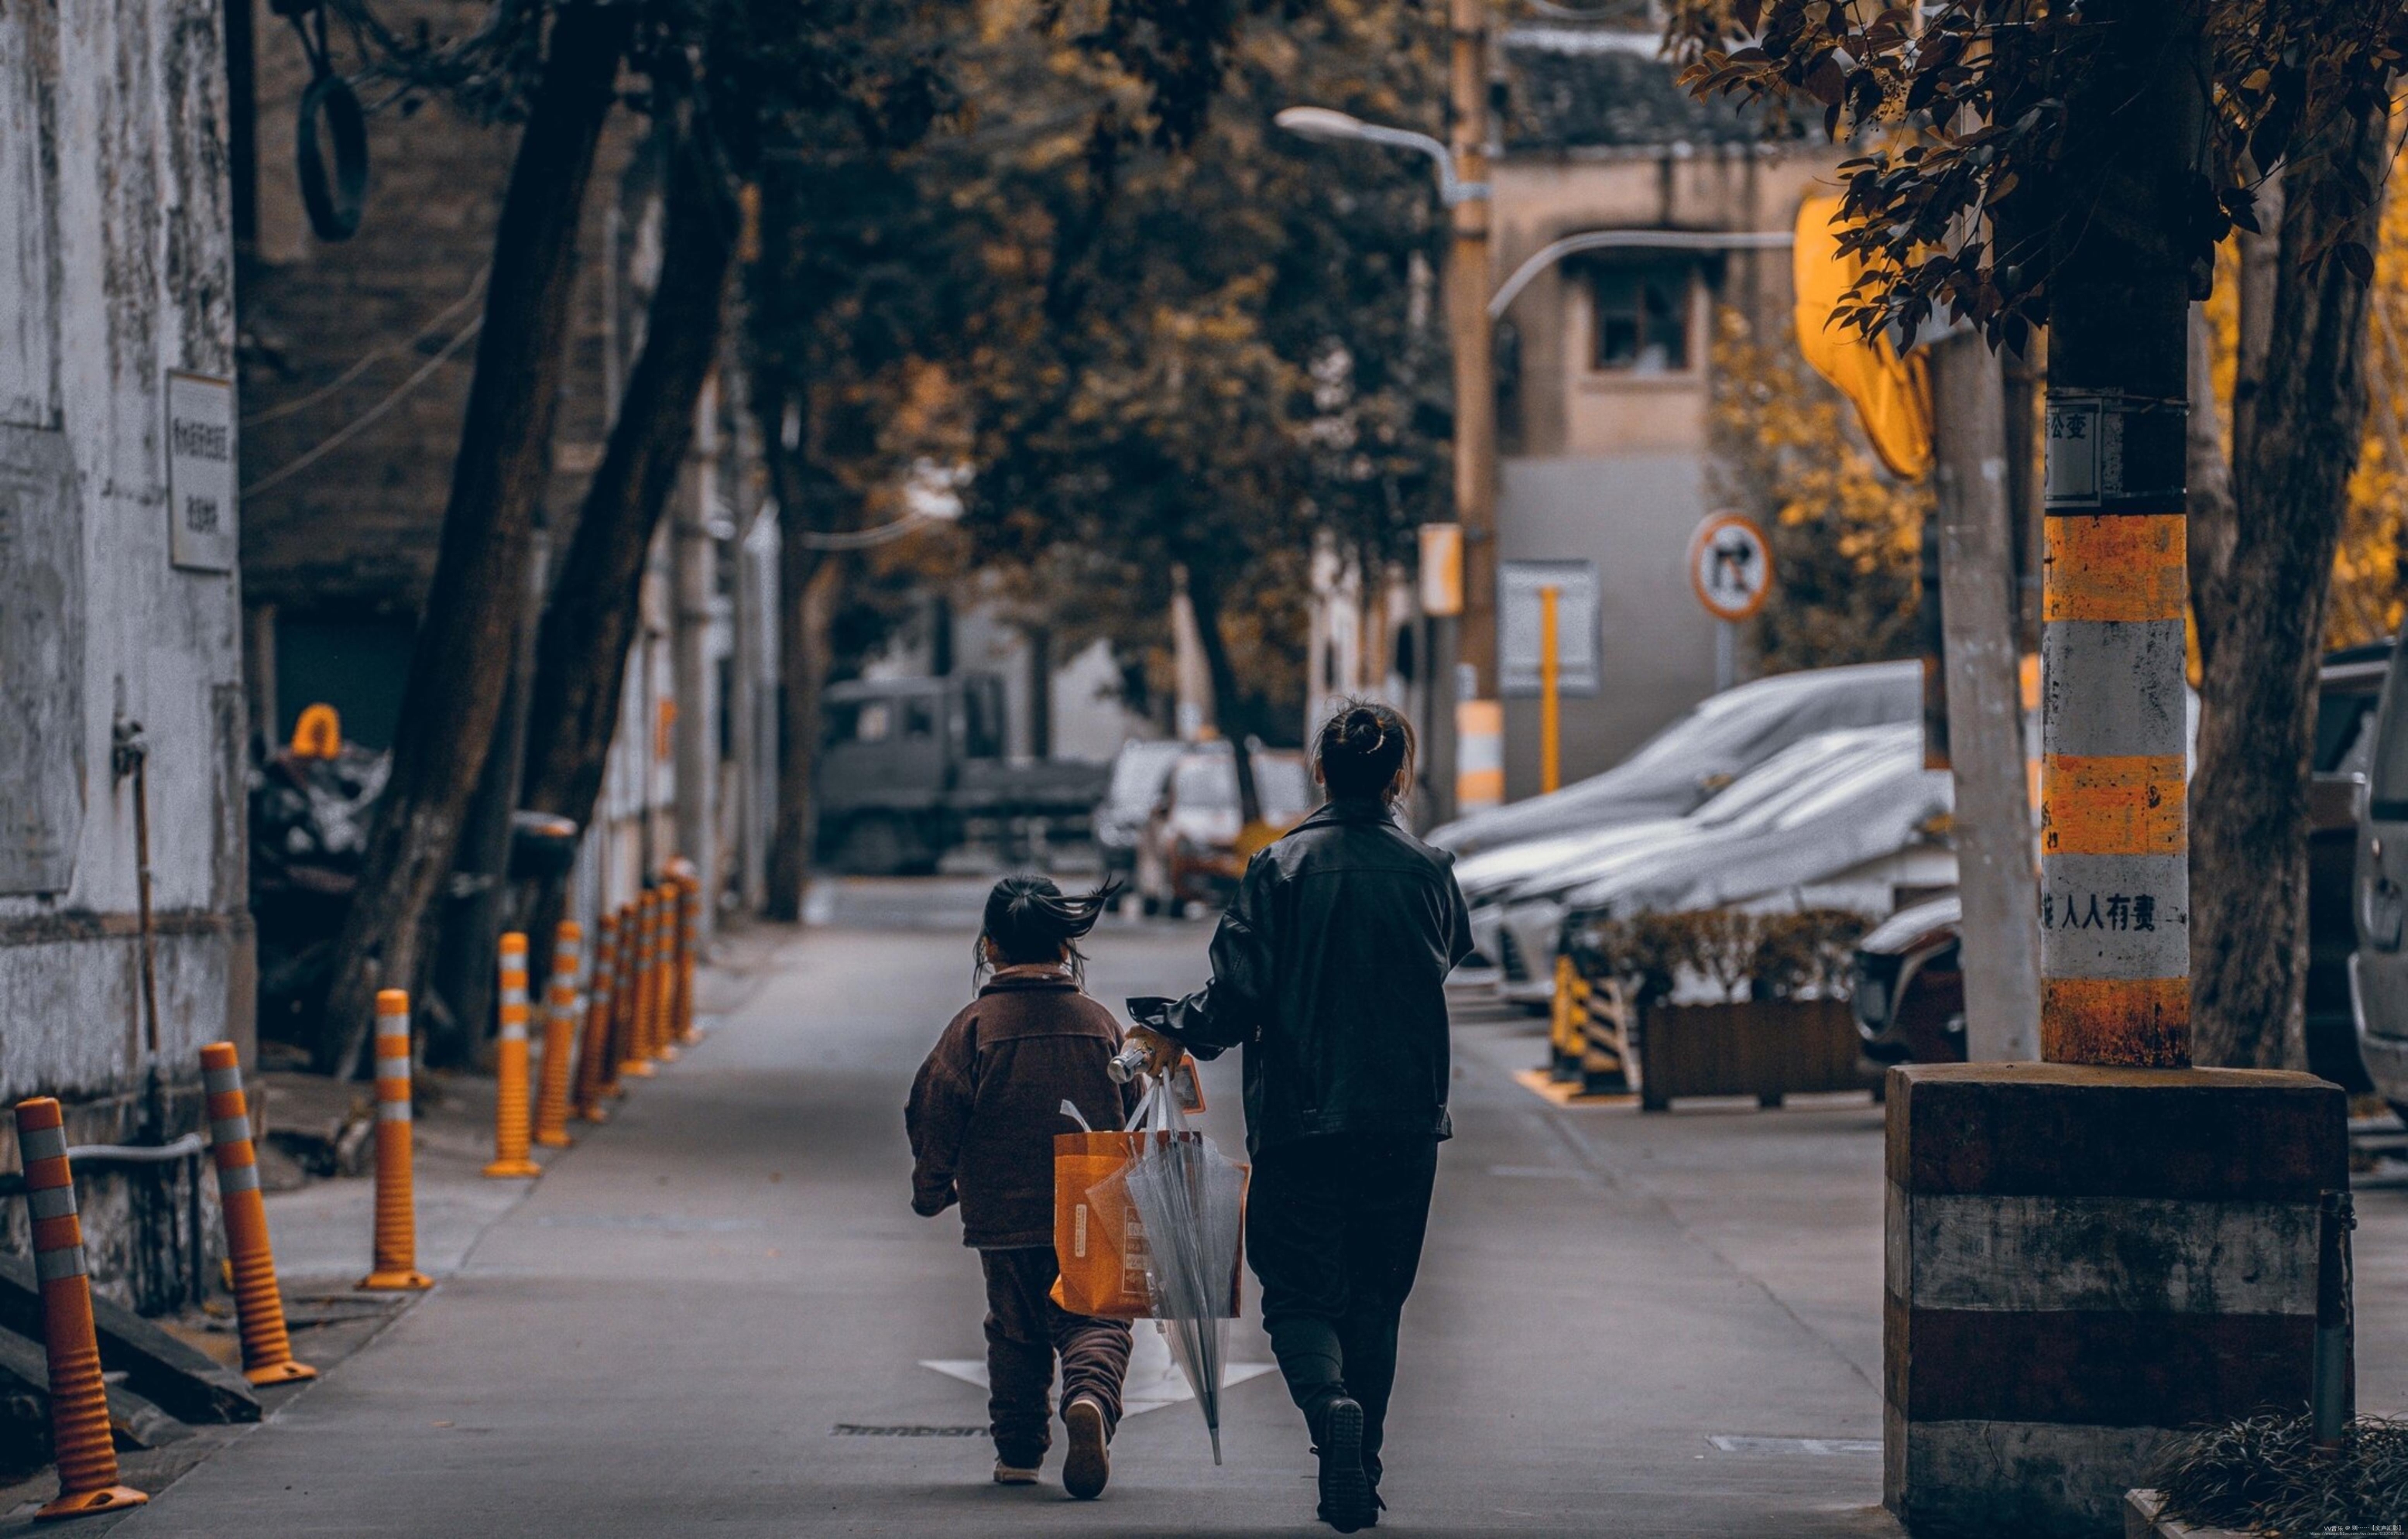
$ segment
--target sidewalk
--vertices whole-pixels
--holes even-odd
[[[308,1178],[292,1190],[267,1186],[268,1222],[295,1357],[329,1375],[430,1294],[363,1293],[355,1286],[367,1270],[373,1232],[374,1181],[366,1175]],[[423,1076],[412,1127],[419,1269],[440,1281],[459,1275],[490,1228],[523,1203],[540,1179],[487,1179],[481,1170],[493,1155],[495,1083],[489,1076],[439,1072]],[[783,929],[754,926],[720,936],[710,963],[697,974],[697,1019],[706,1032],[758,988],[763,966],[789,934]],[[156,1449],[118,1451],[123,1481],[155,1495],[255,1429],[251,1425],[193,1427],[189,1437]],[[54,1471],[46,1468],[15,1484],[0,1484],[0,1533],[104,1533],[123,1517],[81,1518],[66,1530],[31,1522],[31,1514],[57,1491]],[[220,1294],[209,1309],[155,1321],[230,1367],[240,1368],[240,1347],[230,1297]],[[269,1421],[314,1388],[305,1382],[258,1391]],[[572,1121],[571,1135],[580,1145],[608,1128]],[[534,1149],[534,1159],[548,1167],[576,1149]],[[269,1126],[280,1125],[278,1098],[271,1090],[266,1110]],[[291,1169],[291,1160],[272,1154],[266,1162]],[[373,1100],[371,1085],[355,1086],[360,1097]]]

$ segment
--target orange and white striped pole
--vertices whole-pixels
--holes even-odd
[[[651,1050],[656,1062],[672,1062],[680,1056],[674,1019],[676,980],[678,965],[677,889],[673,880],[666,878],[652,889],[654,926],[652,1036]]]
[[[650,1077],[655,1073],[652,1062],[653,969],[657,907],[648,888],[634,901],[633,984],[629,1005],[626,1052],[619,1066],[622,1076]]]
[[[545,1147],[565,1147],[570,1143],[566,1129],[571,1091],[571,1063],[578,1029],[577,1014],[582,929],[576,920],[563,920],[557,925],[552,976],[547,994],[544,1046],[534,1128],[534,1143]]]
[[[228,1041],[204,1046],[201,1057],[212,1155],[217,1172],[246,1378],[255,1386],[315,1378],[317,1370],[294,1359],[273,1258],[236,1047]]]
[[[41,1300],[59,1495],[36,1514],[40,1518],[58,1518],[122,1509],[147,1503],[147,1494],[122,1485],[112,1440],[76,1196],[66,1151],[63,1110],[55,1098],[35,1097],[17,1104],[15,1116],[32,1226],[32,1240]]]
[[[2041,924],[2042,1059],[2059,1063],[2168,1068],[2189,1065],[2186,642],[2185,401],[2063,387],[2070,359],[2051,358],[2043,579]],[[2168,353],[2172,392],[2182,389],[2180,347]]]
[[[424,1290],[433,1287],[433,1280],[416,1269],[411,1083],[411,1032],[408,994],[401,990],[380,990],[376,1002],[376,1091],[377,1110],[373,1270],[357,1287],[376,1290]]]
[[[613,1101],[626,1094],[626,1085],[619,1077],[619,1069],[632,1055],[636,1034],[636,905],[624,904],[610,913],[616,937],[609,958],[609,1017],[605,1023],[606,1048],[602,1055],[602,1091]]]
[[[677,878],[679,941],[676,1020],[678,1040],[686,1044],[697,1040],[695,992],[701,885],[697,877],[687,874]]]
[[[584,1121],[602,1122],[608,1115],[603,1104],[609,1082],[610,1024],[613,1004],[613,975],[615,971],[618,924],[615,914],[604,912],[599,919],[580,1047],[574,1101],[576,1115]]]
[[[542,1170],[530,1159],[529,1017],[527,939],[523,933],[509,932],[501,936],[499,948],[499,1034],[496,1047],[495,1159],[483,1167],[487,1178],[521,1178],[539,1176]]]

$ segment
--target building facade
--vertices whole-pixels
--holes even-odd
[[[1768,141],[1758,121],[1724,102],[1694,102],[1660,56],[1660,30],[1554,24],[1514,27],[1497,37],[1498,153],[1492,164],[1492,294],[1540,259],[1498,321],[1500,461],[1498,518],[1499,561],[1592,563],[1596,571],[1598,689],[1562,701],[1562,775],[1566,783],[1607,768],[1717,686],[1717,628],[1691,590],[1684,558],[1694,529],[1713,507],[1709,430],[1716,312],[1735,306],[1763,338],[1784,335],[1793,298],[1786,237],[1809,192],[1830,189],[1839,153],[1819,139]],[[1539,791],[1539,701],[1508,693],[1505,768],[1509,800]],[[1546,260],[1555,244],[1611,233],[1629,238]]]
[[[47,1093],[65,1102],[70,1146],[166,1144],[201,1128],[198,1049],[220,1038],[248,1039],[253,980],[247,909],[235,374],[236,337],[223,42],[217,0],[63,0],[0,8],[0,1103]],[[196,1161],[129,1165],[94,1155],[77,1168],[87,1249],[96,1288],[141,1308],[168,1308],[203,1291],[212,1266],[215,1189]],[[0,1223],[19,1255],[27,1246],[23,1204],[7,1204]],[[0,1164],[14,1168],[13,1126],[0,1119]]]

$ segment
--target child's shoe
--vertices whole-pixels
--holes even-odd
[[[994,1482],[1000,1486],[1028,1486],[1036,1484],[1039,1478],[1039,1470],[1033,1467],[1018,1467],[998,1459],[993,1473]]]
[[[1068,1434],[1068,1446],[1063,1473],[1066,1491],[1076,1500],[1092,1500],[1100,1495],[1109,1481],[1110,1466],[1105,1421],[1102,1406],[1092,1398],[1082,1396],[1071,1401],[1063,1413]]]

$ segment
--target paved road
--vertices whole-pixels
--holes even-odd
[[[373,1534],[1268,1534],[1312,1532],[1311,1463],[1298,1420],[1273,1375],[1227,1392],[1226,1466],[1214,1468],[1193,1405],[1174,1404],[1127,1421],[1104,1503],[1069,1504],[1055,1487],[994,1489],[983,1437],[899,1433],[976,1427],[983,1393],[923,1363],[980,1356],[980,1284],[952,1218],[924,1222],[909,1213],[900,1109],[910,1071],[968,986],[969,902],[942,883],[850,892],[831,906],[835,924],[781,943],[742,1006],[497,1219],[437,1291],[306,1393],[117,1528],[128,1539]],[[1879,1115],[1859,1098],[1822,1107],[1672,1114],[1550,1107],[1511,1079],[1541,1047],[1527,1019],[1469,1017],[1458,1027],[1457,1139],[1446,1148],[1425,1279],[1408,1313],[1384,1529],[1422,1532],[1832,1536],[1892,1532],[1878,1502],[1879,1371]],[[1099,996],[1173,991],[1201,979],[1205,926],[1127,924],[1096,937],[1091,975]],[[1219,1134],[1237,1143],[1233,1063],[1207,1076]],[[1233,1358],[1267,1363],[1268,1346],[1252,1320],[1240,1323]]]

